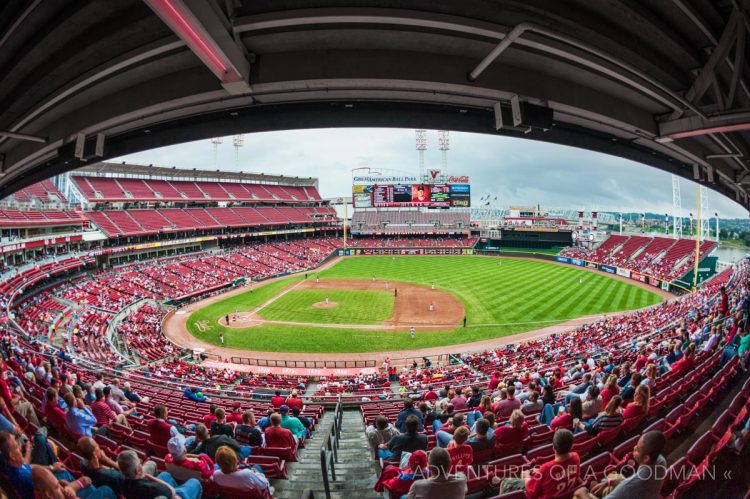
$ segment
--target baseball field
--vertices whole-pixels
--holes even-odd
[[[533,260],[508,258],[501,259],[469,256],[370,256],[343,259],[325,270],[254,285],[252,289],[194,311],[187,320],[188,332],[199,339],[218,346],[220,333],[224,333],[225,347],[266,352],[367,352],[424,348],[484,340],[542,328],[584,316],[636,309],[660,303],[662,296],[625,281],[573,267]],[[417,331],[413,339],[408,331],[413,325]]]

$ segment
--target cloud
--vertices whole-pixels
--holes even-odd
[[[541,203],[542,207],[611,211],[648,211],[658,213],[672,213],[672,176],[652,167],[621,158],[575,148],[528,140],[467,133],[451,132],[447,166],[450,173],[471,175],[474,202],[487,193],[498,196],[501,205]],[[319,178],[320,192],[325,197],[347,196],[351,191],[351,169],[366,166],[380,171],[389,170],[416,174],[418,162],[413,129],[387,129],[345,128],[301,130],[247,134],[236,159],[231,137],[225,137],[215,156],[212,142],[206,140],[166,147],[125,156],[116,160],[183,168],[216,169]],[[709,191],[710,212],[718,211],[723,218],[746,217],[748,212],[737,203],[713,191]],[[695,183],[680,179],[683,216],[695,211]],[[437,148],[437,132],[429,131],[425,163],[427,168],[440,168],[442,156]]]

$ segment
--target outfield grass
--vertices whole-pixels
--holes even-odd
[[[589,272],[573,267],[525,259],[501,259],[465,256],[423,256],[383,257],[374,256],[343,259],[334,266],[320,273],[322,278],[349,279],[370,279],[374,274],[379,279],[429,285],[434,282],[437,288],[453,294],[463,302],[469,327],[440,332],[419,332],[413,341],[407,332],[375,331],[277,325],[267,325],[244,329],[228,328],[218,325],[217,318],[239,309],[246,311],[258,306],[297,280],[281,280],[215,304],[193,313],[188,320],[188,328],[193,335],[209,343],[218,344],[218,334],[224,331],[227,347],[275,352],[368,352],[432,347],[483,340],[536,329],[582,316],[641,308],[661,302],[660,296],[632,284],[597,273]],[[211,328],[200,332],[195,323],[201,320]]]
[[[387,291],[343,290],[291,290],[257,312],[265,320],[300,322],[309,322],[325,324],[378,324],[392,316],[394,303],[393,293]],[[316,308],[312,305],[319,302],[324,302],[326,297],[339,305],[334,308]]]

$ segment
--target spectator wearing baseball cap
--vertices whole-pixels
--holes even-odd
[[[298,443],[306,437],[307,432],[304,426],[297,418],[291,417],[289,415],[289,406],[283,404],[280,408],[281,418],[281,427],[291,431]]]
[[[428,465],[428,457],[426,451],[418,450],[410,454],[407,465],[402,469],[392,465],[385,468],[373,489],[377,492],[389,491],[391,497],[401,497],[406,495],[415,481],[429,477],[430,471]]]
[[[164,459],[166,469],[174,478],[177,482],[181,483],[189,479],[194,478],[199,480],[211,478],[214,470],[214,464],[211,458],[205,454],[195,455],[187,454],[184,438],[180,435],[171,438],[168,442],[167,447],[169,452]]]

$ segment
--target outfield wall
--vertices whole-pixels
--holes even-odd
[[[605,273],[613,274],[644,283],[663,290],[674,293],[681,293],[689,290],[671,282],[666,281],[654,276],[629,270],[627,269],[614,266],[605,265],[581,259],[557,256],[553,260],[558,262],[590,269],[598,270]]]
[[[474,255],[476,251],[472,248],[451,247],[445,248],[438,247],[416,248],[355,248],[338,249],[337,252],[338,256],[387,256],[410,255]]]

